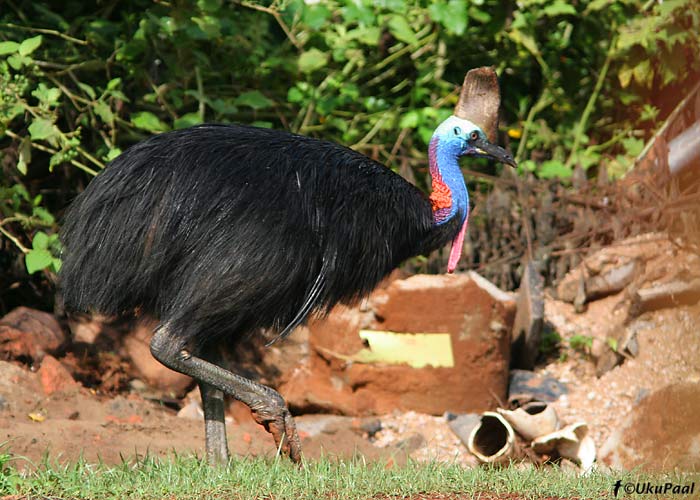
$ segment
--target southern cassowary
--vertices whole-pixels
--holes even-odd
[[[193,377],[200,385],[205,416],[207,457],[216,463],[228,459],[224,419],[224,392],[249,406],[256,420],[272,433],[278,446],[295,461],[300,460],[300,444],[293,420],[282,397],[276,391],[217,366],[216,346],[223,341],[230,344],[261,328],[277,330],[281,339],[315,312],[326,312],[339,302],[351,302],[369,293],[378,283],[407,258],[427,253],[452,241],[448,272],[456,268],[470,211],[467,190],[457,160],[462,156],[483,156],[514,165],[511,155],[488,141],[487,132],[493,139],[500,100],[495,72],[487,67],[469,72],[455,114],[438,126],[428,148],[433,191],[430,197],[381,164],[341,145],[284,132],[239,125],[204,125],[154,136],[126,150],[92,181],[67,210],[62,231],[64,249],[61,284],[66,310],[118,315],[138,313],[159,320],[151,344],[152,355],[169,368]]]

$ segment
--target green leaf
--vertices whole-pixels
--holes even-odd
[[[696,0],[665,0],[658,4],[658,11],[660,15],[665,17],[671,14],[678,9],[692,8],[692,3]]]
[[[631,81],[633,74],[633,68],[625,63],[624,63],[618,73],[618,79],[622,88],[627,88]]]
[[[212,16],[206,15],[202,17],[193,17],[191,18],[208,38],[213,39],[217,38],[221,36],[221,24],[218,18]]]
[[[622,144],[625,149],[626,153],[631,156],[635,157],[639,155],[644,147],[644,140],[633,137],[629,137],[622,140]]]
[[[472,6],[469,9],[469,19],[472,19],[478,22],[483,24],[487,24],[491,21],[492,17],[489,13],[485,11]]]
[[[0,56],[16,53],[18,51],[20,44],[16,42],[12,41],[5,41],[0,43]]]
[[[417,127],[419,123],[419,112],[415,111],[410,111],[404,114],[401,119],[399,124],[400,128],[410,128],[412,129]]]
[[[439,2],[431,4],[428,10],[432,19],[441,23],[448,31],[457,35],[461,35],[465,32],[467,24],[467,5],[466,0],[450,0],[446,3]]]
[[[198,112],[192,112],[184,115],[180,117],[175,120],[173,125],[174,129],[181,129],[186,128],[202,123]]]
[[[131,115],[131,123],[138,128],[152,132],[163,132],[168,130],[168,126],[163,122],[153,113],[146,111],[138,112]]]
[[[37,36],[27,39],[21,42],[18,50],[19,54],[23,56],[27,56],[33,52],[41,45],[42,41],[42,35],[37,35]]]
[[[78,85],[81,90],[87,94],[90,98],[94,100],[96,98],[96,94],[94,89],[89,85],[82,82],[78,82]]]
[[[584,12],[584,13],[588,14],[586,13],[602,10],[609,6],[618,0],[594,0],[589,3]]]
[[[304,73],[310,73],[325,66],[328,60],[328,54],[323,52],[316,48],[313,48],[301,54],[298,60],[298,69]]]
[[[105,158],[108,161],[112,161],[122,153],[121,149],[117,147],[110,149]]]
[[[198,8],[204,12],[211,13],[215,13],[220,9],[222,4],[222,0],[197,0],[197,4]]]
[[[654,72],[649,59],[647,59],[642,61],[633,68],[633,73],[635,79],[638,83],[646,88],[651,88],[653,81]]]
[[[361,2],[348,2],[346,6],[343,9],[343,15],[346,23],[350,24],[356,20],[361,26],[370,26],[375,24],[375,16],[373,11],[369,6],[365,5]]]
[[[304,95],[300,89],[298,87],[294,86],[294,87],[289,88],[287,96],[287,101],[291,103],[297,103],[302,101],[304,97]]]
[[[331,16],[331,11],[326,6],[319,4],[311,6],[305,6],[302,17],[302,21],[309,27],[314,30],[320,30],[323,26]]]
[[[94,105],[93,109],[96,115],[99,116],[102,121],[107,124],[112,124],[114,120],[114,115],[110,107],[105,101],[99,101]]]
[[[448,3],[447,13],[448,15],[443,24],[451,32],[457,35],[462,35],[466,31],[467,23],[467,5],[466,0],[449,0]]]
[[[562,15],[576,15],[577,13],[576,9],[570,4],[561,0],[555,0],[555,2],[547,6],[543,10],[544,14],[549,17],[554,17]]]
[[[56,131],[54,125],[50,120],[43,118],[35,118],[31,124],[28,128],[32,140],[43,140],[48,139],[56,135]]]
[[[591,166],[596,165],[600,163],[601,155],[590,148],[586,149],[576,154],[576,161],[584,170],[588,170]]]
[[[21,55],[17,53],[10,56],[7,59],[8,64],[14,69],[17,70],[21,69],[25,65],[31,63],[31,59],[25,56]]]
[[[365,45],[376,46],[378,42],[381,35],[381,28],[374,26],[370,27],[359,27],[348,32],[348,36],[359,41],[361,43]],[[358,59],[362,56],[362,52],[360,50]]]
[[[54,273],[58,273],[60,270],[62,266],[62,260],[59,258],[53,257],[51,263],[50,268]]]
[[[274,127],[274,123],[267,121],[257,120],[252,122],[252,125],[257,127],[270,129]]]
[[[550,160],[543,162],[538,171],[538,176],[545,179],[557,177],[561,179],[567,179],[571,177],[573,172],[570,167],[565,166],[561,161],[555,160]]]
[[[20,157],[16,165],[17,170],[23,175],[27,175],[28,171],[28,165],[24,159]]]
[[[523,46],[529,52],[536,57],[541,57],[540,51],[534,38],[534,37],[519,30],[512,30],[508,35],[514,42]]]
[[[113,90],[121,86],[121,82],[122,82],[121,78],[113,78],[107,83],[106,90]]]
[[[393,15],[388,22],[389,31],[399,40],[411,44],[417,43],[418,40],[415,34],[405,17],[397,15]]]
[[[266,97],[261,92],[257,90],[245,92],[237,96],[234,102],[235,105],[248,106],[254,109],[263,109],[271,106],[275,103]]]
[[[42,105],[47,106],[56,105],[61,95],[61,89],[53,87],[49,88],[42,81],[34,91],[32,91],[32,95],[38,99]]]
[[[35,249],[48,249],[49,241],[49,236],[45,233],[39,230],[34,236],[32,242],[32,247]]]
[[[25,263],[28,273],[32,274],[38,271],[45,269],[53,263],[54,258],[50,252],[46,249],[31,249],[25,256]]]
[[[53,215],[49,211],[42,207],[38,206],[33,208],[32,215],[39,218],[44,224],[50,225],[54,223],[55,219]]]
[[[19,150],[19,159],[17,165],[17,169],[24,175],[26,175],[28,171],[28,166],[31,162],[32,151],[31,146],[31,139],[28,137],[23,137],[20,143]]]

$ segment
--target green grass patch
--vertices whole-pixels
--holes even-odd
[[[91,464],[81,461],[66,465],[47,458],[40,464],[27,464],[23,458],[6,453],[0,455],[0,495],[70,499],[193,499],[197,498],[226,499],[252,499],[256,498],[301,500],[306,499],[358,499],[396,497],[401,498],[417,494],[485,493],[498,494],[515,493],[524,498],[560,497],[565,498],[613,498],[612,492],[615,481],[643,480],[629,475],[595,472],[584,477],[553,467],[538,469],[531,467],[479,468],[467,469],[455,464],[409,462],[402,466],[389,466],[384,462],[367,463],[360,458],[352,460],[322,459],[307,462],[299,468],[285,459],[235,458],[225,467],[211,467],[198,457],[174,455],[165,459],[154,457],[126,460],[119,465]]]

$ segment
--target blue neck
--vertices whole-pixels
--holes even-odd
[[[429,162],[433,188],[434,192],[440,189],[442,184],[449,188],[451,199],[451,205],[449,209],[445,208],[434,211],[434,221],[436,225],[440,225],[451,220],[460,213],[460,226],[467,219],[469,208],[469,196],[458,161],[458,154],[451,143],[442,141],[439,137],[433,136],[429,148]]]

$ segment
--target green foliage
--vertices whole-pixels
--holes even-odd
[[[545,356],[549,356],[556,352],[560,344],[562,339],[559,333],[554,330],[547,328],[542,333],[541,341],[539,349],[541,354]]]
[[[4,167],[0,179],[0,189],[25,188],[19,204],[3,202],[2,231],[22,253],[33,252],[34,230],[41,226],[49,237],[58,228],[35,215],[37,209],[57,214],[91,177],[131,144],[151,134],[207,122],[240,122],[286,129],[346,144],[379,159],[411,168],[419,185],[426,186],[426,146],[436,124],[451,113],[466,68],[494,65],[500,74],[503,97],[502,136],[516,152],[522,169],[544,177],[569,178],[577,164],[593,175],[602,161],[615,176],[624,173],[665,114],[658,94],[689,88],[689,75],[700,70],[700,4],[693,0],[646,2],[639,0],[528,0],[504,3],[498,0],[438,0],[430,3],[405,0],[330,0],[319,3],[289,0],[266,3],[189,0],[181,2],[128,1],[102,4],[87,12],[77,0],[67,0],[59,7],[50,2],[20,2],[0,10],[0,153]],[[55,270],[55,262],[40,252],[26,263]],[[46,188],[52,195],[36,206],[31,198]]]
[[[60,244],[57,233],[49,235],[39,230],[34,236],[32,243],[32,248],[29,252],[25,254],[25,262],[27,269],[30,274],[48,268],[54,272],[58,272],[61,266],[60,253]]]
[[[578,351],[584,354],[590,354],[593,342],[593,338],[590,336],[579,334],[577,334],[570,337],[569,342],[570,347],[575,351]]]

